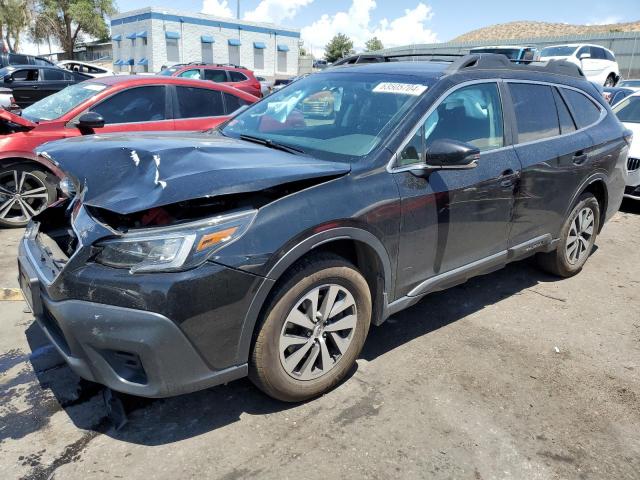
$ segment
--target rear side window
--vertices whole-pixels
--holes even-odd
[[[222,99],[222,95],[220,91],[201,88],[187,87],[177,86],[177,95],[180,113],[180,118],[192,118],[216,116],[224,115],[224,107]]]
[[[566,104],[560,95],[557,89],[553,88],[553,92],[558,114],[558,117],[560,125],[560,130],[562,134],[571,133],[577,129]]]
[[[65,78],[65,72],[61,69],[46,69],[44,70],[43,71],[45,80],[64,80]],[[72,79],[71,75],[70,76]]]
[[[131,123],[137,122],[158,121],[165,119],[165,88],[162,86],[150,86],[134,88],[115,94],[90,110],[100,114],[104,119],[106,124]]]
[[[595,47],[591,47],[591,55],[593,59],[596,59],[605,60],[606,58],[605,50],[603,48]]]
[[[234,95],[228,93],[224,93],[224,99],[226,107],[226,112],[229,114],[234,112],[243,106],[249,104],[246,101]]]
[[[519,143],[528,142],[547,138],[559,135],[560,131],[559,127],[558,116],[551,87],[544,85],[510,83],[509,88],[513,102],[516,116]]]
[[[204,79],[218,83],[228,82],[225,70],[218,70],[204,69]]]
[[[613,53],[607,50],[605,50],[605,55],[607,60],[615,62],[615,57]]]
[[[574,90],[564,88],[562,89],[564,97],[566,98],[571,109],[578,128],[584,128],[598,121],[600,114],[600,109],[585,95]]]
[[[235,71],[230,71],[231,82],[242,82],[247,80],[247,77],[243,74],[239,72]]]

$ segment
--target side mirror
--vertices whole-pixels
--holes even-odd
[[[11,74],[8,74],[3,77],[3,81],[6,83],[11,83],[13,80],[13,78]]]
[[[480,152],[478,148],[472,145],[454,140],[448,139],[440,139],[433,142],[427,149],[426,154],[425,163],[417,166],[412,172],[416,176],[423,177],[435,170],[462,170],[475,168],[480,157]]]
[[[104,127],[105,123],[104,119],[99,113],[89,111],[80,116],[78,120],[77,126],[80,130],[84,130],[86,131]]]
[[[589,53],[583,53],[579,55],[579,59],[582,60],[591,58],[591,54]]]

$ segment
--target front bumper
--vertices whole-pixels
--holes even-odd
[[[627,186],[625,189],[624,193],[624,197],[627,198],[636,200],[640,200],[640,185],[636,186]]]
[[[209,262],[191,271],[162,274],[133,275],[124,270],[114,269],[79,260],[83,253],[75,255],[57,272],[46,251],[36,240],[37,229],[29,228],[30,234],[21,241],[18,260],[20,285],[38,323],[73,371],[83,378],[108,386],[114,390],[144,397],[165,397],[191,392],[227,382],[247,375],[247,358],[239,358],[239,347],[243,333],[244,318],[255,292],[265,279]]]

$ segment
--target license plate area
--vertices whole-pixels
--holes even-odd
[[[23,257],[19,257],[18,262],[19,270],[18,281],[24,297],[34,316],[41,316],[43,311],[40,289],[40,284],[36,274]]]

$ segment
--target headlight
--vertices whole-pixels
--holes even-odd
[[[153,228],[130,232],[117,239],[104,241],[95,246],[102,249],[94,259],[101,264],[117,268],[128,268],[133,273],[181,270],[194,267],[205,261],[210,255],[239,238],[246,232],[258,211],[251,211],[221,216],[197,222],[169,227]]]

